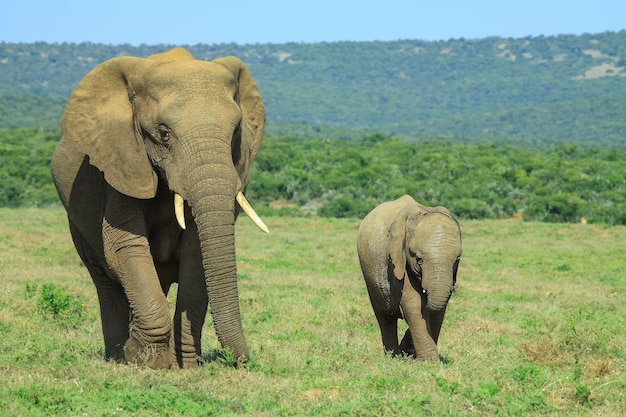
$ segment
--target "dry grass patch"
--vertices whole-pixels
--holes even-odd
[[[527,342],[522,345],[522,351],[527,360],[535,364],[555,366],[563,365],[569,361],[569,359],[564,353],[563,348],[559,342],[543,336],[540,340]]]

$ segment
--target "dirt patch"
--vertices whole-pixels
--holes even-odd
[[[583,53],[592,57],[593,58],[607,58],[609,57],[601,52],[602,51],[591,49],[587,49],[582,51]]]
[[[573,79],[594,79],[613,76],[624,76],[625,74],[623,73],[624,67],[618,67],[613,63],[604,63],[599,65],[594,66],[587,70],[583,75],[579,76],[573,77]]]
[[[282,62],[289,58],[293,54],[286,52],[279,52],[275,54],[280,62]]]

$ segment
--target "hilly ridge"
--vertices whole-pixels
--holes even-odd
[[[186,46],[198,59],[211,59],[226,55],[236,55],[248,64],[264,96],[268,118],[267,135],[329,136],[345,139],[359,139],[366,132],[378,132],[410,141],[424,140],[434,135],[446,137],[450,140],[524,144],[532,145],[565,142],[626,149],[626,31],[579,35],[565,35],[550,37],[463,39],[433,42],[406,40],[387,42],[357,42],[264,44],[244,45],[231,44]],[[125,55],[146,56],[169,49],[172,45],[139,46],[91,44],[50,44],[46,43],[16,44],[2,42],[0,46],[0,128],[57,126],[67,96],[82,77],[97,64],[115,56]]]

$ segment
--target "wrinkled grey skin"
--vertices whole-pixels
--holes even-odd
[[[383,203],[371,211],[363,220],[358,231],[357,245],[358,255],[372,306],[380,328],[385,351],[395,354],[414,355],[417,360],[438,360],[437,342],[448,302],[454,288],[462,247],[460,226],[448,210],[442,207],[426,207],[416,202],[409,196],[405,195],[397,200]],[[398,345],[397,320],[401,318],[406,319],[409,328]]]
[[[64,135],[54,153],[52,164],[53,179],[68,214],[70,230],[77,250],[95,283],[100,305],[106,357],[154,368],[196,367],[201,355],[201,333],[209,302],[218,340],[241,362],[248,360],[249,353],[241,322],[236,275],[234,226],[239,210],[234,196],[249,184],[249,169],[262,141],[265,116],[262,98],[246,66],[236,57],[224,57],[211,62],[196,60],[187,50],[176,48],[147,58],[119,57],[100,64],[81,81],[70,97],[61,124]],[[184,231],[177,224],[174,213],[174,192],[184,197],[187,227]],[[169,287],[174,281],[179,284],[173,323],[166,297]]]

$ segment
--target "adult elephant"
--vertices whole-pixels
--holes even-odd
[[[418,360],[438,360],[437,343],[448,302],[454,287],[462,249],[460,225],[445,207],[426,207],[416,202],[410,196],[406,195],[396,200],[383,203],[372,210],[361,223],[357,238],[357,251],[372,306],[380,328],[384,349],[394,354],[414,355]],[[397,322],[399,318],[406,319],[409,328],[398,345]]]
[[[102,63],[85,76],[70,96],[61,123],[63,134],[52,159],[52,175],[62,202],[67,211],[73,241],[96,286],[100,306],[106,358],[136,363],[153,368],[196,367],[201,354],[201,333],[209,302],[217,337],[224,348],[230,350],[239,363],[248,360],[249,352],[241,323],[236,274],[234,224],[240,209],[249,207],[243,194],[250,180],[249,168],[261,144],[265,120],[265,111],[260,93],[246,66],[236,57],[223,57],[210,62],[195,59],[186,49],[177,48],[147,58],[119,57]],[[169,287],[174,281],[179,284],[173,323],[166,297]]]

